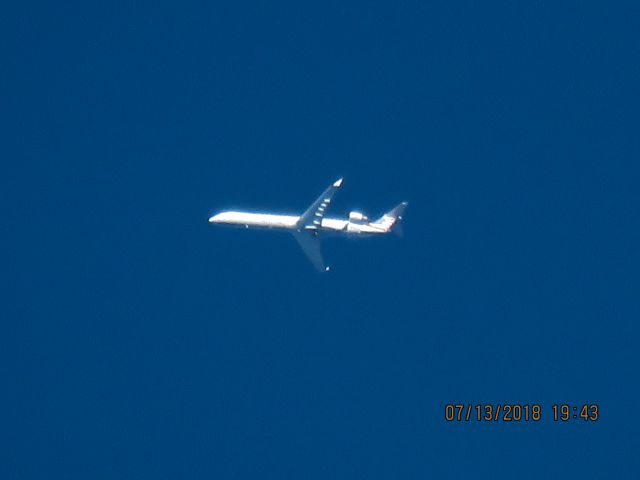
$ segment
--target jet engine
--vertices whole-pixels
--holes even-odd
[[[351,211],[349,214],[349,222],[356,223],[365,223],[369,221],[368,217],[363,214],[363,213],[355,211]]]

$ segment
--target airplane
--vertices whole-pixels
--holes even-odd
[[[404,201],[376,220],[371,222],[362,212],[351,211],[347,219],[327,218],[325,215],[335,193],[343,184],[344,179],[340,178],[328,187],[311,205],[302,215],[298,216],[257,213],[241,211],[224,211],[212,216],[207,220],[211,224],[216,224],[239,227],[283,230],[292,233],[308,258],[316,269],[321,272],[328,272],[331,268],[326,266],[320,250],[320,238],[331,235],[341,235],[356,238],[385,235],[393,231],[401,234],[400,221],[408,203]]]

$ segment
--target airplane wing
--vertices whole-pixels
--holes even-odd
[[[306,255],[317,270],[322,272],[330,270],[325,265],[320,248],[320,241],[318,235],[318,230],[322,223],[322,220],[336,190],[341,187],[343,180],[344,179],[340,178],[327,188],[305,212],[300,217],[297,224],[298,230],[293,234]]]
[[[341,187],[343,180],[344,179],[340,178],[325,190],[322,194],[303,214],[298,221],[298,228],[306,230],[317,230],[320,226],[326,210],[330,204],[333,196],[336,190]]]
[[[302,230],[293,234],[306,255],[318,271],[323,272],[328,271],[330,267],[326,267],[320,249],[320,241],[315,232],[306,231]]]

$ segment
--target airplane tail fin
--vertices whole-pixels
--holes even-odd
[[[404,212],[408,206],[408,202],[403,202],[401,203],[374,222],[376,224],[384,226],[388,231],[393,231],[402,237],[403,233],[401,226],[401,221],[403,217]]]

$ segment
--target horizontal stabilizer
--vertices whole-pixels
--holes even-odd
[[[408,202],[402,202],[394,208],[375,221],[374,224],[383,226],[388,231],[394,229],[400,225],[400,221],[402,220],[404,212],[408,206]],[[397,232],[400,234],[402,232]]]

